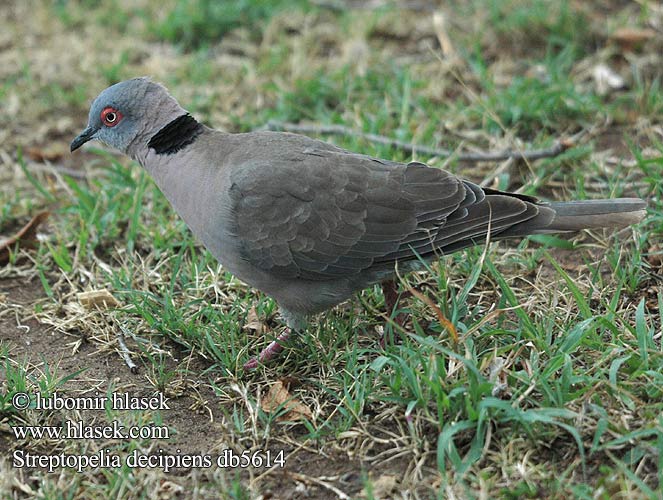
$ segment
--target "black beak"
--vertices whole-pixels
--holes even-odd
[[[79,148],[84,144],[93,138],[93,137],[97,130],[91,127],[87,127],[84,131],[79,134],[71,143],[70,147],[70,151],[72,152]]]

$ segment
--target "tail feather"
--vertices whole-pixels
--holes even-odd
[[[553,202],[543,205],[555,210],[555,216],[549,225],[534,230],[533,234],[540,234],[596,228],[616,228],[625,227],[636,223],[643,219],[646,213],[646,201],[636,198],[618,198],[616,199],[572,201],[566,202]]]

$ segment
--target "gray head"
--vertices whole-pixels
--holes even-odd
[[[146,78],[136,78],[112,85],[101,92],[91,105],[87,128],[73,140],[70,147],[72,152],[90,140],[97,139],[118,150],[133,157],[142,147],[147,148],[147,142],[155,133],[174,119],[186,113],[163,86]]]

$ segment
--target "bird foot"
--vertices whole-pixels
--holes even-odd
[[[399,293],[398,286],[395,281],[391,280],[382,283],[382,289],[385,302],[385,306],[387,314],[392,314],[398,303],[402,299],[407,297],[412,294],[408,291],[406,291]],[[401,328],[392,328],[394,341],[400,339],[399,330],[403,329],[407,318],[407,314],[400,312],[392,320],[394,324]],[[384,349],[390,340],[390,336],[385,333],[380,337],[379,343],[380,347]]]
[[[251,359],[243,366],[244,370],[252,370],[257,368],[260,364],[264,364],[274,358],[285,349],[280,342],[286,341],[290,335],[290,329],[288,329],[280,335],[265,348],[260,352],[259,356]]]

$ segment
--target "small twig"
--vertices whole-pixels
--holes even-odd
[[[51,173],[55,172],[66,175],[73,178],[83,180],[88,178],[88,174],[84,171],[71,168],[58,164],[51,164],[53,163],[46,164],[34,163],[30,165],[30,169],[34,171],[38,171],[42,172]]]
[[[323,0],[312,0],[311,3],[317,7],[334,11],[339,12],[346,10],[347,6],[343,2],[339,1]]]
[[[124,340],[124,333],[117,333],[118,344],[120,349],[120,353],[127,366],[128,366],[132,374],[138,374],[138,367],[131,358],[131,352],[128,348]]]
[[[347,11],[350,7],[347,2],[340,0],[311,0],[312,4],[318,7],[335,11]],[[353,2],[351,8],[358,10],[376,10],[392,4],[388,1],[372,0],[374,1],[362,2]],[[429,5],[425,2],[403,2],[399,4],[399,8],[407,10],[429,12],[434,11],[436,7],[433,5]]]
[[[331,484],[321,480],[317,478],[294,472],[289,471],[285,471],[285,474],[291,477],[297,481],[309,484],[314,484],[320,486],[327,489],[337,495],[338,498],[345,500],[350,500],[350,496],[345,493]]]
[[[269,121],[264,128],[268,130],[276,130],[296,133],[326,135],[338,135],[362,138],[371,142],[384,145],[396,149],[401,150],[409,154],[417,153],[429,156],[448,157],[454,154],[452,150],[427,147],[405,142],[375,134],[359,132],[341,125],[305,125],[273,121]],[[558,140],[550,148],[517,151],[509,150],[497,152],[464,153],[456,155],[457,161],[470,162],[499,161],[510,159],[519,159],[529,161],[556,156],[573,147],[587,131],[582,131],[569,138]]]
[[[355,131],[355,130],[339,125],[303,125],[291,123],[269,121],[265,127],[269,130],[277,130],[296,133],[326,135],[337,135],[359,137],[375,143],[384,145],[410,153],[416,152],[431,156],[449,156],[453,153],[449,150],[426,147],[400,141],[383,136]]]
[[[599,192],[608,190],[612,187],[608,182],[594,181],[588,181],[583,184],[584,190],[590,190]],[[629,192],[634,190],[647,188],[651,185],[649,182],[631,181],[626,180],[623,185],[628,185]],[[546,183],[547,188],[563,188],[568,187],[568,183],[563,182],[550,179]]]
[[[514,151],[509,150],[498,152],[463,153],[458,155],[458,160],[470,162],[495,161],[502,161],[510,159],[528,161],[532,161],[544,158],[549,158],[554,157],[575,146],[576,142],[572,138],[569,138],[556,141],[551,147],[547,148],[531,150]]]

